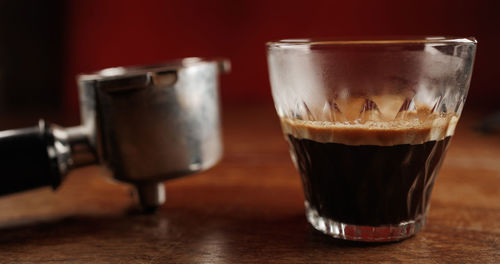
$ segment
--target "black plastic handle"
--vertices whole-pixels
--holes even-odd
[[[54,139],[50,130],[45,127],[42,120],[38,126],[13,130],[0,131],[0,195],[8,194],[44,186],[51,186],[55,188],[60,184],[61,178],[61,174],[58,167],[57,158],[53,151]]]

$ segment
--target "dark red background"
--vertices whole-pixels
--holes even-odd
[[[216,0],[204,1],[184,0],[172,1],[150,0],[135,1],[131,0],[82,0],[67,2],[65,17],[63,69],[63,90],[64,108],[76,112],[78,108],[75,78],[77,73],[97,70],[104,67],[153,63],[181,57],[194,56],[210,57],[217,56],[227,57],[232,61],[233,69],[231,74],[223,77],[222,94],[225,103],[271,102],[265,55],[265,41],[283,38],[376,35],[441,35],[474,36],[479,40],[478,50],[468,105],[495,108],[500,94],[496,80],[500,75],[499,67],[495,62],[500,60],[498,27],[500,23],[500,1],[481,1],[435,0],[409,1],[401,0],[379,1],[332,1],[310,0],[306,1],[236,0]]]

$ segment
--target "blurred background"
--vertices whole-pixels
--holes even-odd
[[[496,81],[500,76],[500,67],[494,63],[500,60],[498,28],[500,24],[500,1],[422,0],[418,1],[384,0],[375,1],[295,0],[212,0],[208,1],[184,0],[173,1],[163,0],[76,0],[72,1],[0,0],[0,117],[31,116],[30,125],[39,118],[61,113],[66,117],[64,124],[77,124],[79,120],[77,91],[75,77],[78,73],[90,72],[107,67],[155,63],[188,56],[214,57],[226,57],[232,61],[232,74],[222,76],[222,99],[224,104],[268,104],[272,102],[267,71],[265,45],[266,41],[287,38],[398,35],[438,35],[475,36],[479,42],[471,88],[465,109],[492,112],[499,109],[500,90]]]

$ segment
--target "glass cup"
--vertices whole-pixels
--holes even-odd
[[[306,218],[314,228],[333,237],[349,240],[378,242],[401,240],[419,232],[425,224],[432,188],[464,105],[470,82],[477,41],[473,38],[427,37],[414,39],[337,41],[300,39],[275,41],[267,44],[270,78],[274,102],[293,161],[300,174],[305,195]]]

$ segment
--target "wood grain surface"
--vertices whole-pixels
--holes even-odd
[[[95,166],[76,170],[69,175],[63,185],[54,193],[49,189],[41,189],[0,198],[0,263],[500,263],[500,134],[483,135],[473,130],[475,115],[467,115],[461,120],[433,192],[428,223],[423,232],[401,242],[381,244],[367,244],[341,241],[324,235],[312,229],[306,221],[304,214],[303,196],[299,177],[291,162],[274,110],[270,105],[248,107],[225,107],[224,118],[225,156],[222,162],[209,171],[167,182],[167,202],[156,214],[144,215],[136,213],[136,196],[132,186],[112,180],[105,169]]]

